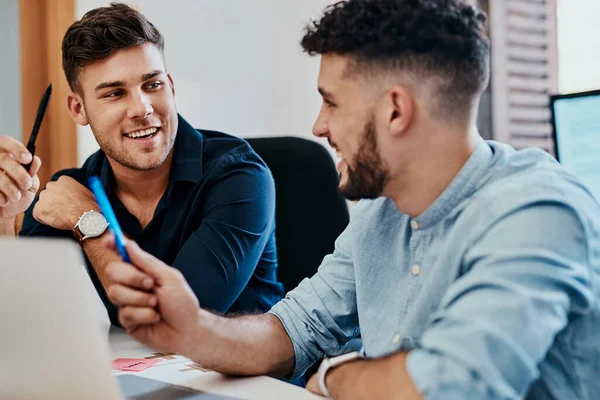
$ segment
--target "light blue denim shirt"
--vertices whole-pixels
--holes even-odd
[[[429,399],[600,399],[600,312],[598,298],[600,255],[600,208],[590,193],[546,153],[532,149],[517,152],[505,145],[481,140],[460,172],[433,205],[414,220],[398,211],[392,200],[383,198],[360,202],[353,208],[350,224],[337,240],[333,254],[326,257],[315,276],[305,280],[269,311],[281,320],[293,343],[295,354],[294,378],[300,375],[314,362],[326,355],[335,353],[350,339],[360,334],[367,357],[377,358],[402,350],[410,351],[407,361],[408,371],[419,390]]]

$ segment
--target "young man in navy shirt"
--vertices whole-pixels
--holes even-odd
[[[244,140],[217,132],[196,130],[176,112],[174,82],[165,67],[162,36],[142,14],[121,3],[92,10],[68,29],[63,40],[63,68],[71,90],[67,98],[68,111],[76,123],[90,126],[101,149],[90,157],[82,167],[57,172],[39,196],[35,197],[39,184],[37,175],[41,162],[36,156],[29,175],[22,166],[32,159],[23,145],[7,137],[0,137],[0,211],[0,234],[15,235],[15,217],[27,209],[19,236],[75,237],[84,250],[92,279],[108,311],[111,322],[117,323],[117,309],[108,299],[106,290],[111,281],[104,267],[116,257],[103,247],[102,239],[106,234],[106,221],[87,186],[88,177],[98,175],[108,195],[124,233],[153,255],[177,268],[188,281],[195,296],[207,307],[218,312],[266,311],[283,296],[283,287],[276,279],[275,204],[274,182],[268,168]],[[18,157],[26,153],[26,163]]]

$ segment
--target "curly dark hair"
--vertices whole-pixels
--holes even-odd
[[[457,110],[461,104],[468,105],[487,87],[489,79],[489,42],[486,32],[486,15],[460,0],[345,0],[329,6],[320,20],[311,22],[306,28],[306,32],[301,42],[304,51],[311,55],[338,54],[350,57],[348,73],[357,72],[371,74],[383,71],[395,73],[401,72],[410,74],[418,81],[428,81],[438,83],[437,92],[440,96],[440,106],[447,110]]]
[[[81,19],[73,23],[66,32],[62,42],[62,65],[71,90],[76,91],[80,90],[78,83],[78,76],[81,70],[92,63],[106,59],[117,51],[149,43],[155,44],[162,54],[164,50],[164,41],[163,37],[153,24],[149,22],[143,14],[125,4],[119,3],[112,3],[107,7],[100,7],[87,12]]]

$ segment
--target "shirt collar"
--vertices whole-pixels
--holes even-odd
[[[203,171],[204,138],[202,134],[192,127],[183,117],[179,116],[177,136],[174,147],[174,154],[170,182],[183,181],[198,183],[202,177]]]
[[[115,185],[115,181],[114,174],[111,167],[107,157],[103,152],[102,155],[102,163],[100,171],[100,180],[107,194],[110,196],[114,193]]]
[[[463,200],[475,192],[481,178],[487,174],[488,167],[492,161],[493,154],[492,150],[485,140],[479,138],[476,147],[464,165],[459,172],[444,191],[426,211],[414,219],[419,225],[423,229],[433,225],[440,221]]]

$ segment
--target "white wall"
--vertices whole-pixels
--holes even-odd
[[[559,88],[562,93],[600,89],[600,0],[558,0],[559,69]]]
[[[0,77],[2,77],[2,87],[0,90],[0,135],[8,135],[20,139],[22,135],[21,128],[22,123],[21,114],[21,85],[19,26],[19,0],[0,0],[0,50],[2,54],[0,65]],[[31,121],[32,128],[34,121]]]
[[[312,138],[311,128],[320,106],[320,98],[317,92],[318,58],[313,58],[303,53],[299,44],[305,23],[319,16],[326,5],[331,4],[332,0],[136,0],[127,3],[137,6],[164,35],[167,66],[175,81],[178,110],[194,127],[218,130],[244,137],[290,135]],[[98,148],[89,128],[79,128],[79,162],[81,163]],[[109,4],[109,1],[93,0],[76,0],[76,12],[79,19],[88,10]]]

